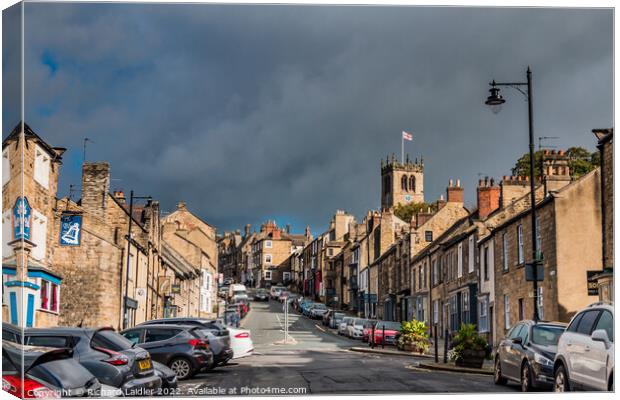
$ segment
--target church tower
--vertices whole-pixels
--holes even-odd
[[[403,204],[424,202],[423,180],[424,174],[423,159],[418,164],[418,160],[410,161],[408,154],[404,163],[396,161],[394,154],[391,159],[387,158],[381,161],[381,205],[382,209],[387,209],[395,206],[399,204]]]

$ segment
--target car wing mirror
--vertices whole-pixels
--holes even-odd
[[[513,343],[523,345],[523,341],[521,337],[516,337],[512,339],[512,341]]]
[[[603,342],[604,343],[606,348],[608,348],[610,343],[610,340],[608,336],[606,331],[603,329],[599,329],[592,332],[591,337],[592,340],[595,341]]]

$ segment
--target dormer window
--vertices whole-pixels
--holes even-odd
[[[34,174],[34,179],[44,187],[44,188],[49,189],[50,160],[50,158],[46,152],[39,146],[35,146]]]

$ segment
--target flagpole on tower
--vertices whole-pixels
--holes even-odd
[[[404,135],[401,135],[401,163],[404,164]]]

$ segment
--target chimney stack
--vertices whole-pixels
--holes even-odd
[[[90,213],[104,219],[110,183],[110,167],[108,162],[96,162],[94,163],[84,163],[82,167],[82,189],[81,204],[84,209]]]
[[[479,185],[477,189],[477,201],[478,211],[480,219],[484,219],[485,218],[494,211],[499,208],[501,191],[500,187],[495,185],[495,180],[486,176],[484,180],[479,180]]]
[[[245,237],[248,237],[250,232],[251,224],[246,224],[244,230]]]
[[[457,180],[457,185],[455,186],[453,185],[453,181],[451,178],[449,181],[449,185],[447,189],[447,202],[462,203],[464,202],[464,190],[460,185],[460,180]]]
[[[177,205],[177,209],[180,210],[185,210],[186,208],[186,203],[183,201],[179,201]]]

